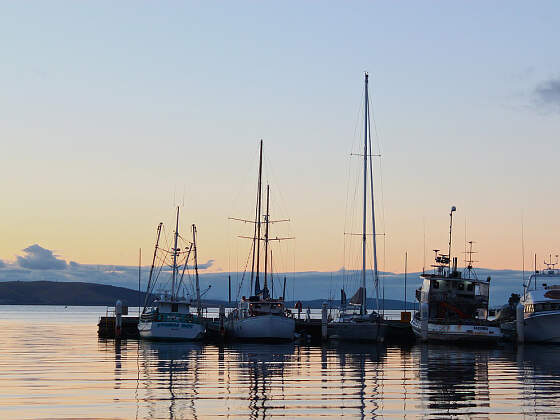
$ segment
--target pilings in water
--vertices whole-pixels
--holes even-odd
[[[220,334],[222,337],[225,336],[225,327],[224,322],[225,324],[225,307],[224,305],[220,305],[219,310],[219,330]]]
[[[421,326],[421,340],[423,341],[427,341],[428,337],[428,326],[429,312],[429,308],[428,303],[422,303],[420,304]]]
[[[524,307],[522,303],[518,303],[516,307],[516,323],[517,337],[517,341],[519,344],[523,344],[525,340],[524,337]]]
[[[328,330],[327,325],[328,321],[327,312],[327,304],[323,302],[322,306],[322,310],[321,315],[322,313],[321,324],[321,339],[324,341],[328,339],[328,335],[327,332]]]
[[[121,338],[122,330],[122,323],[123,307],[122,302],[121,300],[117,300],[115,306],[115,338],[119,339]]]

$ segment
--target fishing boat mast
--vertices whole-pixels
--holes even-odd
[[[172,282],[171,293],[171,299],[172,301],[176,300],[175,286],[177,269],[177,257],[178,251],[177,247],[178,239],[178,235],[179,213],[179,206],[177,206],[176,221],[176,227],[174,237],[173,260]]]
[[[451,207],[450,216],[450,222],[449,239],[448,260],[448,274],[451,274],[451,256],[452,236],[452,222],[453,212],[455,212],[457,207],[453,206]]]
[[[193,242],[192,246],[194,253],[194,258],[195,280],[196,295],[197,303],[197,312],[198,316],[202,316],[202,310],[200,290],[199,281],[199,277],[197,259],[197,255],[196,234],[197,232],[195,224],[193,224],[192,227]],[[187,264],[187,261],[184,263]]]
[[[144,302],[143,313],[145,312],[149,297],[151,293],[152,281],[153,272],[155,265],[155,261],[157,256],[157,252],[163,224],[161,221],[158,225],[157,230],[156,240],[152,262],[149,275],[147,288]]]

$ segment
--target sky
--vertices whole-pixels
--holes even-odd
[[[144,266],[152,253],[157,223],[163,220],[171,233],[175,205],[181,205],[181,232],[188,236],[191,223],[197,224],[200,258],[213,273],[241,270],[249,250],[247,241],[236,236],[250,234],[250,227],[227,217],[253,218],[259,138],[264,140],[264,179],[271,187],[271,218],[290,218],[290,223],[274,225],[274,235],[296,237],[275,248],[278,271],[337,271],[355,264],[356,245],[346,233],[355,232],[359,162],[349,155],[360,151],[364,70],[370,73],[370,93],[375,123],[375,196],[378,232],[386,234],[380,240],[380,269],[402,273],[406,251],[410,273],[430,264],[433,249],[447,248],[450,206],[456,205],[453,253],[462,260],[465,241],[475,241],[477,266],[496,270],[530,268],[536,252],[539,266],[546,255],[560,253],[558,209],[560,197],[556,190],[560,119],[560,57],[557,53],[559,4],[555,2],[279,2],[58,2],[3,2],[0,20],[0,78],[1,176],[0,267],[32,270],[26,257],[42,254],[35,244],[66,263],[54,270],[70,269],[71,262],[83,265],[135,266],[142,247]]]

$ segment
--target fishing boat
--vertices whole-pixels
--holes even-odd
[[[202,315],[201,296],[198,275],[196,236],[196,225],[192,225],[193,240],[181,249],[179,245],[179,207],[177,207],[177,213],[173,244],[170,250],[160,249],[159,245],[163,223],[158,224],[156,243],[146,291],[144,306],[138,325],[139,334],[143,339],[158,340],[199,340],[204,336],[206,329]],[[187,270],[189,259],[192,254],[194,259],[197,313],[193,314],[190,309],[191,301],[184,296],[184,277]],[[171,289],[162,291],[152,303],[148,305],[150,297],[153,296],[155,288],[164,266],[169,257],[171,257]],[[164,255],[158,260],[158,251]],[[161,265],[156,267],[157,261],[161,261]],[[180,259],[184,260],[180,265]]]
[[[250,290],[251,294],[248,298],[244,296],[240,299],[238,306],[228,316],[225,323],[226,332],[229,337],[241,340],[290,341],[294,340],[295,321],[285,307],[284,296],[275,298],[271,294],[268,286],[269,272],[269,242],[294,238],[271,238],[269,234],[269,224],[288,220],[270,220],[269,214],[270,196],[270,185],[266,186],[266,212],[262,218],[262,166],[263,144],[262,139],[260,143],[257,200],[255,215],[255,220],[231,219],[254,224],[253,236],[242,238],[251,239],[251,261]],[[262,250],[264,255],[263,288],[260,287]]]
[[[368,233],[367,218],[368,190],[368,178],[370,187],[371,203],[371,216],[372,230],[371,234],[373,254],[373,278],[376,295],[377,309],[379,309],[377,250],[373,180],[372,151],[370,129],[369,94],[368,89],[368,76],[366,72],[364,82],[364,137],[363,160],[363,195],[362,230],[361,234],[362,244],[362,250],[361,285],[355,294],[350,300],[350,306],[345,305],[345,291],[341,290],[341,306],[338,318],[327,324],[327,336],[332,339],[354,341],[384,341],[386,326],[381,315],[373,309],[368,313],[366,292],[367,240]]]
[[[473,268],[472,247],[473,242],[469,242],[470,246],[469,259],[463,273],[457,269],[457,257],[450,258],[451,253],[452,237],[453,214],[457,209],[453,206],[450,213],[449,246],[449,254],[442,254],[439,250],[435,250],[435,261],[433,273],[424,273],[420,276],[423,285],[416,291],[416,297],[420,305],[420,311],[416,312],[411,322],[413,333],[423,341],[437,341],[460,342],[465,341],[488,342],[495,342],[502,338],[502,333],[497,322],[488,320],[490,277],[485,280],[478,279],[476,273]]]
[[[560,270],[555,267],[558,263],[558,256],[556,256],[556,262],[553,262],[551,255],[549,261],[545,261],[546,268],[543,270],[535,270],[524,287],[524,293],[520,303],[517,323],[518,335],[524,338],[520,341],[547,343],[560,343]],[[522,328],[521,332],[518,328]]]

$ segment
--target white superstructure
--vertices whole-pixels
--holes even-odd
[[[541,271],[537,271],[530,277],[523,296],[520,303],[523,307],[523,328],[522,335],[527,342],[560,343],[560,270],[555,268],[556,263],[552,263],[552,259],[546,264],[547,268]]]

